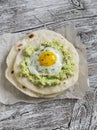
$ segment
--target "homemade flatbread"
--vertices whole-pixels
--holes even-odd
[[[6,61],[7,63],[8,68],[6,70],[5,75],[8,80],[19,90],[25,94],[30,96],[33,97],[37,97],[35,98],[42,97],[43,97],[43,95],[36,93],[35,93],[21,84],[17,81],[14,75],[13,65],[16,57],[17,53],[15,46],[13,47],[12,48],[8,56]],[[49,98],[57,96],[57,94],[49,94],[51,95],[47,95],[44,97]]]
[[[26,36],[13,47],[12,48],[8,56],[6,61],[7,63],[7,67],[6,72],[5,74],[7,79],[18,89],[22,92],[32,97],[43,97],[48,98],[57,96],[57,95],[75,84],[78,79],[79,71],[79,57],[77,52],[73,45],[68,41],[61,35],[60,34],[53,31],[47,30],[40,30],[33,32]],[[69,77],[66,79],[62,80],[60,84],[54,86],[50,86],[42,87],[44,88],[39,87],[33,83],[26,77],[22,77],[19,75],[20,69],[20,64],[24,59],[25,58],[23,54],[22,56],[23,51],[26,46],[30,45],[34,48],[39,46],[43,43],[46,44],[44,43],[55,41],[53,40],[60,41],[60,44],[62,44],[63,48],[64,49],[68,51],[71,55],[72,60],[74,61],[75,67],[73,72],[73,76]]]

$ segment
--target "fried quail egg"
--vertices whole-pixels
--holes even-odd
[[[43,75],[57,75],[60,71],[62,67],[62,55],[57,49],[50,47],[46,47],[46,48],[42,46],[41,46],[39,50],[34,52],[30,58],[29,58],[28,62],[29,70],[32,74]]]

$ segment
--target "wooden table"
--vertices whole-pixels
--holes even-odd
[[[6,105],[0,104],[0,130],[97,130],[97,1],[95,0],[0,0],[0,34],[8,32],[22,32],[26,33],[34,29],[42,28],[45,24],[48,28],[53,29],[72,22],[75,23],[76,28],[78,33],[82,41],[86,46],[87,52],[87,56],[89,72],[89,76],[90,82],[91,92],[87,93],[85,97],[81,100],[58,100],[48,101],[37,104],[18,103],[14,105]]]

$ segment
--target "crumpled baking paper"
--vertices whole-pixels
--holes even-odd
[[[0,36],[0,102],[4,104],[13,104],[19,102],[37,103],[39,102],[51,100],[58,99],[63,99],[67,98],[72,99],[80,99],[84,97],[87,90],[88,92],[89,88],[88,73],[88,68],[86,58],[86,50],[84,46],[78,38],[76,34],[75,27],[72,25],[70,25],[66,27],[61,27],[54,30],[55,31],[60,33],[65,37],[74,45],[78,52],[80,58],[79,71],[79,78],[76,84],[65,91],[60,95],[54,98],[49,99],[45,99],[41,98],[37,99],[30,97],[24,94],[15,88],[5,77],[5,70],[7,66],[6,63],[6,58],[12,46],[18,42],[18,40],[22,38],[25,34],[21,33],[16,33],[12,34],[10,33],[4,34]]]

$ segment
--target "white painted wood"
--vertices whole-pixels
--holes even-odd
[[[77,29],[78,35],[86,46],[87,52],[87,56],[89,71],[89,75],[91,90],[91,92],[87,93],[83,100],[57,100],[39,103],[40,104],[34,104],[18,103],[14,105],[9,106],[9,105],[6,106],[0,103],[0,130],[96,130],[97,128],[97,1],[95,0],[58,0],[12,0],[14,1],[8,0],[0,0],[0,33],[11,32],[17,32],[19,31],[25,33],[29,32],[33,29],[42,28],[46,24],[48,28],[53,29],[66,25],[71,22],[75,23]]]

